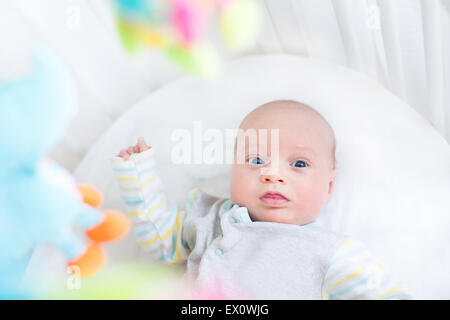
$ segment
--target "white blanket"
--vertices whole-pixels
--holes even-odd
[[[334,196],[319,219],[323,224],[335,230],[353,235],[366,242],[370,249],[392,269],[397,277],[404,281],[418,298],[450,298],[450,157],[450,146],[419,114],[395,96],[370,79],[356,72],[327,62],[284,55],[269,55],[243,58],[230,63],[226,68],[224,76],[213,82],[187,77],[172,83],[150,95],[117,120],[89,152],[76,171],[76,178],[80,182],[93,184],[105,193],[105,207],[124,209],[109,163],[109,158],[123,148],[136,143],[138,137],[143,136],[154,147],[161,177],[172,200],[181,203],[190,187],[197,186],[216,195],[228,196],[230,166],[223,165],[175,165],[169,160],[174,142],[170,140],[172,132],[179,127],[193,131],[193,121],[201,119],[204,131],[209,128],[229,129],[236,128],[247,113],[260,104],[277,99],[293,99],[307,103],[323,114],[334,128],[337,141],[337,165],[339,169]],[[131,233],[126,240],[107,246],[111,259],[110,263],[116,259],[135,258],[140,255]]]

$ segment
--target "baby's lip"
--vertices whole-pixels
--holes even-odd
[[[289,201],[284,195],[278,192],[273,191],[269,191],[269,192],[264,193],[259,199],[266,204],[272,206],[278,206],[283,204]]]
[[[275,198],[280,197],[286,199],[284,200],[288,200],[284,195],[278,192],[274,191],[270,191],[265,193],[259,198],[267,197],[271,197]]]

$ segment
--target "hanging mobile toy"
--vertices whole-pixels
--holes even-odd
[[[123,45],[128,52],[133,53],[145,47],[150,47],[162,50],[173,63],[188,73],[207,77],[217,75],[220,69],[220,59],[215,49],[205,39],[207,28],[216,13],[218,17],[218,27],[226,46],[231,49],[237,50],[250,44],[256,36],[259,29],[261,18],[259,4],[254,0],[113,0],[116,8],[116,25]]]

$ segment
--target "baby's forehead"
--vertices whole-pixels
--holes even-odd
[[[289,124],[295,125],[299,120],[308,119],[324,120],[322,116],[317,111],[306,105],[298,102],[284,101],[275,101],[260,106],[256,108],[248,114],[247,114],[240,126],[242,128],[248,128],[253,125],[257,126],[259,124],[260,126],[269,123],[269,124],[280,120],[284,125]]]
[[[334,131],[325,118],[318,112],[309,106],[295,101],[275,101],[258,107],[251,112],[245,117],[240,126],[240,130],[241,134],[251,130],[267,130],[270,138],[270,131],[274,129],[279,129],[279,144],[288,148],[295,148],[292,146],[302,145],[314,148],[321,144],[327,149],[332,148],[334,154],[335,142]]]
[[[246,116],[240,125],[240,129],[245,130],[269,130],[278,129],[280,133],[280,139],[291,139],[297,137],[298,139],[307,138],[302,136],[314,133],[324,133],[321,135],[330,136],[333,132],[331,127],[325,119],[316,111],[310,107],[300,103],[280,102],[275,102],[263,105],[255,109]]]

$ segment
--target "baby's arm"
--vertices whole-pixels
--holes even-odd
[[[412,299],[412,296],[400,285],[393,279],[391,274],[386,270],[386,266],[375,259],[362,242],[354,238],[350,238],[341,244],[331,261],[322,286],[322,298],[330,300],[341,299],[349,300],[360,299],[366,300],[405,299]]]
[[[188,254],[188,249],[182,238],[183,224],[186,213],[184,210],[178,210],[175,204],[170,204],[167,199],[164,190],[156,173],[156,167],[152,149],[146,145],[144,139],[140,138],[136,146],[121,151],[119,155],[111,159],[113,170],[129,215],[132,222],[138,244],[156,260],[174,264],[186,259]]]

